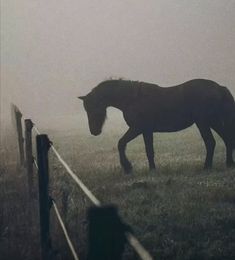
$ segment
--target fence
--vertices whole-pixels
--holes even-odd
[[[40,226],[40,232],[41,252],[42,260],[47,260],[51,259],[51,248],[52,250],[50,234],[50,207],[54,208],[56,216],[59,222],[71,252],[75,260],[79,259],[61,216],[54,200],[50,197],[48,189],[49,181],[49,169],[48,153],[50,149],[54,153],[61,164],[62,164],[66,171],[75,182],[94,205],[98,207],[102,207],[101,203],[80,179],[71,169],[61,156],[46,134],[41,134],[37,127],[33,123],[30,119],[25,119],[25,139],[23,138],[22,123],[21,124],[22,114],[18,108],[13,104],[13,109],[17,128],[18,140],[21,166],[25,166],[27,171],[28,181],[28,188],[29,196],[32,196],[33,174],[33,165],[38,171],[39,193],[39,204]],[[151,260],[153,259],[149,253],[148,253],[135,236],[128,232],[126,232],[126,239],[142,260]],[[32,131],[35,131],[36,135],[37,155],[37,161],[34,157],[32,151]],[[25,158],[24,155],[24,146],[25,148]]]

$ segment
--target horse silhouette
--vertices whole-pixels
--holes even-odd
[[[206,150],[206,158],[204,168],[211,168],[214,154],[215,142],[211,129],[217,132],[224,142],[226,147],[226,163],[228,167],[234,166],[233,156],[232,154],[235,147],[235,104],[233,96],[226,87],[220,85],[213,81],[204,79],[194,79],[173,87],[161,87],[157,85],[143,82],[123,80],[109,80],[102,82],[89,93],[85,96],[78,97],[84,101],[82,102],[87,113],[89,126],[91,134],[96,136],[100,134],[106,117],[106,109],[111,106],[120,109],[129,128],[118,142],[118,147],[121,165],[126,173],[131,172],[132,166],[125,155],[126,144],[141,134],[143,135],[150,170],[155,169],[153,141],[153,132],[172,132],[182,130],[189,127],[195,123],[199,130],[205,144]]]

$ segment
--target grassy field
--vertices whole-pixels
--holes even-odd
[[[123,131],[115,126],[115,130],[105,129],[103,134],[99,137],[92,137],[86,130],[74,131],[54,131],[46,130],[62,156],[76,173],[102,203],[117,205],[122,219],[132,227],[135,235],[155,259],[235,259],[235,169],[229,170],[225,168],[225,148],[218,137],[213,170],[209,171],[202,170],[205,156],[205,151],[203,143],[196,129],[192,128],[173,134],[155,134],[155,141],[156,158],[158,169],[156,173],[148,172],[146,157],[142,137],[138,138],[129,144],[127,154],[134,167],[133,175],[125,176],[120,167],[116,145]],[[66,173],[53,154],[50,152],[50,170],[51,178],[50,191],[62,211],[66,224],[80,255],[81,259],[85,259],[87,226],[86,221],[86,210],[91,204]],[[12,244],[21,241],[16,251],[20,257],[13,259],[38,259],[37,240],[38,231],[37,229],[38,221],[34,220],[30,228],[27,225],[27,214],[21,210],[20,206],[27,207],[25,192],[27,188],[23,183],[26,179],[23,172],[15,178],[13,173],[8,176],[2,174],[0,178],[5,184],[4,193],[2,190],[1,201],[4,196],[9,200],[5,205],[8,211],[4,211],[2,215],[12,214],[13,210],[8,209],[15,206],[15,218],[19,219],[14,224],[15,229],[20,227],[20,220],[24,219],[22,229],[25,231],[18,234],[20,238],[16,240],[15,236],[8,233],[4,228],[0,229],[1,233],[1,241],[5,241],[0,248],[13,248]],[[58,259],[72,259],[62,234],[53,213],[52,214],[52,240],[54,248],[58,250]],[[28,229],[32,230],[33,244],[28,249],[22,241]],[[124,254],[124,259],[138,259],[129,246]],[[37,219],[37,198],[34,198],[34,218]],[[62,202],[66,194],[67,198],[66,209]],[[9,197],[10,192],[16,194]],[[8,218],[9,223],[14,219]],[[2,226],[7,222],[4,220]]]

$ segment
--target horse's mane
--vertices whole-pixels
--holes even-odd
[[[121,78],[116,79],[110,78],[112,79],[105,80],[101,82],[95,87],[90,91],[93,93],[94,93],[100,90],[109,88],[113,88],[114,86],[118,88],[118,87],[123,88],[135,88],[140,86],[142,82],[138,81],[129,80]]]

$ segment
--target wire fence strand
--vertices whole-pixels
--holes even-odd
[[[77,176],[70,168],[68,165],[62,158],[54,146],[52,145],[51,147],[58,159],[70,175],[73,179],[80,187],[90,200],[97,206],[101,206],[101,203],[93,194],[83,183]]]
[[[152,256],[149,253],[142,245],[135,236],[134,237],[131,233],[127,232],[126,235],[127,239],[129,243],[135,250],[142,260],[153,260]]]
[[[37,162],[35,158],[33,158],[33,163],[37,170],[39,169]]]
[[[64,234],[69,247],[72,253],[75,260],[79,260],[79,258],[76,252],[69,236],[67,230],[63,221],[60,214],[56,204],[54,201],[55,200],[52,200],[52,204],[54,208],[55,212],[60,224]]]
[[[39,136],[41,134],[37,127],[36,127],[34,123],[33,129]]]

